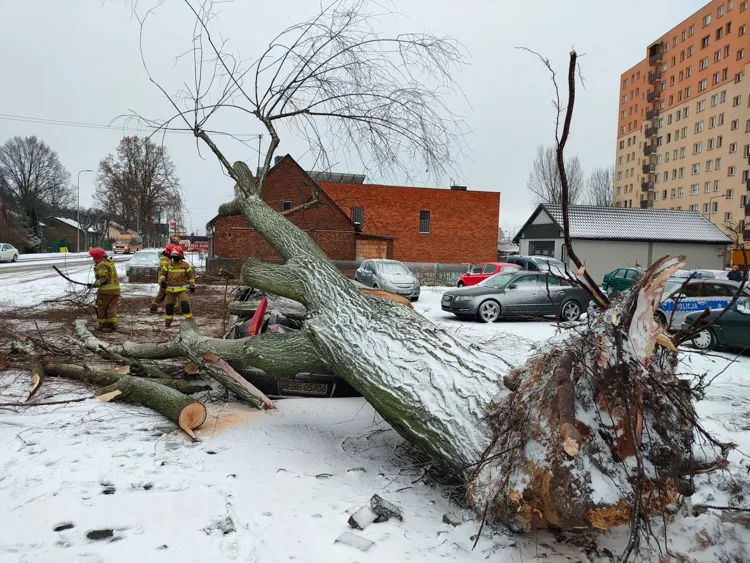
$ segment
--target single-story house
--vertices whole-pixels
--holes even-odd
[[[74,220],[61,217],[49,217],[44,219],[42,224],[43,247],[49,249],[53,249],[64,242],[69,252],[83,252],[89,249],[90,244],[90,240],[96,233],[92,227],[85,230]],[[80,248],[76,247],[80,241]]]
[[[594,280],[600,281],[605,274],[619,267],[636,266],[647,267],[663,256],[685,255],[687,269],[723,269],[727,262],[727,250],[731,240],[699,212],[649,208],[625,208],[571,205],[569,209],[570,234],[576,255],[583,261]],[[520,246],[520,255],[553,257],[573,267],[564,246],[562,206],[558,204],[540,204],[512,240]]]
[[[279,159],[268,173],[263,194],[264,201],[279,212],[292,210],[316,198],[320,205],[286,215],[289,220],[310,235],[331,260],[350,261],[379,258],[390,258],[406,262],[457,264],[495,260],[497,253],[500,195],[496,192],[479,192],[456,186],[450,189],[404,187],[366,184],[363,175],[327,173],[307,173],[288,155]],[[279,261],[280,257],[240,215],[225,217],[216,217],[207,224],[209,243],[209,259],[236,260],[252,257],[266,261]]]

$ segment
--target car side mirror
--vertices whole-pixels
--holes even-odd
[[[507,289],[516,289],[518,288],[517,284],[513,283],[507,286]]]

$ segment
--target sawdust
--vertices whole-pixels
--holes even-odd
[[[207,404],[208,410],[208,417],[197,433],[200,436],[209,436],[245,425],[252,424],[260,417],[267,416],[262,412],[244,405],[233,403],[225,404],[214,403]]]

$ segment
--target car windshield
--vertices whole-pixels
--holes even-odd
[[[381,273],[386,274],[411,274],[410,270],[402,264],[398,262],[384,262],[379,265],[379,269]]]
[[[479,286],[492,287],[503,287],[506,285],[515,277],[514,273],[501,273],[490,277],[482,281],[478,284]]]
[[[130,261],[130,265],[137,266],[159,266],[159,252],[147,252],[141,251],[134,254]]]
[[[130,243],[131,239],[128,235],[127,237],[117,237],[116,242],[118,244],[126,244]]]

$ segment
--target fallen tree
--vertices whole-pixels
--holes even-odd
[[[203,48],[211,49],[210,65],[220,67],[226,79],[218,103],[209,104],[200,83],[188,96],[167,97],[177,112],[162,127],[179,118],[212,153],[237,186],[236,199],[220,207],[220,215],[242,215],[285,261],[281,265],[248,260],[242,270],[242,283],[303,304],[307,313],[303,330],[236,340],[203,337],[193,322],[183,322],[174,342],[112,345],[106,350],[124,357],[154,360],[175,357],[234,360],[279,377],[305,372],[329,371],[351,383],[398,433],[466,487],[468,501],[482,518],[508,523],[520,530],[551,526],[564,529],[605,528],[630,521],[636,538],[645,517],[691,491],[691,475],[720,467],[730,446],[699,432],[713,447],[702,460],[693,456],[696,424],[689,389],[675,376],[676,348],[652,318],[669,274],[682,266],[679,259],[660,259],[646,272],[631,292],[611,304],[582,266],[576,276],[598,306],[598,311],[519,367],[501,351],[473,345],[438,327],[407,306],[363,292],[343,277],[308,235],[263,201],[264,183],[280,141],[276,126],[280,119],[311,133],[310,139],[323,146],[316,120],[360,153],[365,149],[377,164],[399,163],[403,145],[429,166],[440,167],[451,160],[449,127],[435,109],[444,107],[434,90],[415,83],[412,72],[417,65],[434,79],[452,83],[446,69],[459,58],[449,42],[428,36],[377,37],[358,8],[344,9],[338,2],[314,19],[283,32],[251,69],[242,69],[213,42],[208,26],[215,19],[209,3],[186,3],[197,19],[193,59],[204,65]],[[221,108],[241,109],[264,125],[271,139],[257,178],[243,161],[231,163],[207,131],[206,122]],[[245,89],[241,78],[252,70],[256,88]],[[564,212],[568,253],[581,265],[573,250]],[[572,87],[564,130],[569,130],[573,104]],[[569,77],[571,88],[575,80],[575,57],[572,53]],[[565,135],[558,142],[558,161],[562,160]],[[257,87],[263,76],[271,76],[266,89]]]

